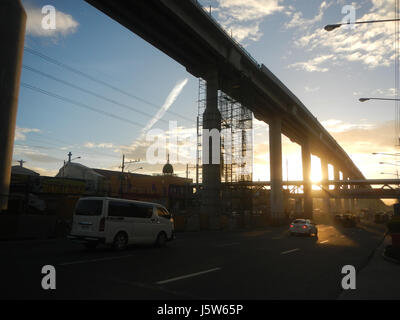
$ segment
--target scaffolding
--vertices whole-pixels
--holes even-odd
[[[221,182],[227,182],[252,181],[253,161],[253,115],[251,111],[223,92],[218,90],[218,108],[221,114]],[[199,80],[198,103],[197,130],[196,183],[201,183],[202,179],[201,169],[202,159],[202,130],[203,116],[206,106],[206,81],[202,79]]]

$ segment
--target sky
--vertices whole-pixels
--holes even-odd
[[[22,0],[28,16],[13,160],[25,160],[24,166],[45,175],[55,176],[71,150],[75,161],[90,167],[117,170],[125,153],[127,160],[141,160],[128,166],[127,171],[142,173],[161,173],[162,164],[166,162],[166,154],[157,154],[158,164],[148,158],[150,136],[163,132],[168,136],[175,135],[193,146],[197,111],[199,80],[191,75],[180,65],[169,57],[82,0]],[[215,20],[257,60],[268,67],[304,104],[340,144],[367,178],[394,177],[396,169],[393,156],[372,155],[372,152],[394,153],[399,151],[395,139],[395,103],[387,101],[358,102],[359,97],[395,98],[395,26],[393,22],[357,25],[354,29],[340,28],[327,33],[323,28],[327,24],[340,23],[347,14],[342,12],[344,6],[353,5],[356,21],[391,19],[395,17],[395,0],[362,0],[354,2],[342,0],[203,0],[199,1]],[[254,119],[254,155],[253,180],[269,180],[268,125]],[[283,137],[283,179],[302,180],[300,147]],[[189,177],[195,177],[193,149],[182,149],[173,161],[176,174],[185,176],[185,164],[191,162]],[[42,7],[51,4],[56,10],[56,30],[42,29]],[[312,179],[316,181],[321,178],[319,158],[312,157]],[[330,179],[334,175],[330,166]],[[393,164],[378,164],[385,161]]]

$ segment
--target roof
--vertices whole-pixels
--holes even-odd
[[[107,178],[114,176],[120,177],[121,176],[121,172],[119,171],[108,170],[102,169],[95,169],[95,168],[92,170],[99,174]],[[134,173],[124,172],[124,175],[129,175],[127,174],[134,176],[149,176],[150,178],[150,175]]]
[[[34,171],[27,168],[23,167],[19,165],[14,165],[16,166],[12,166],[11,170],[12,174],[30,175],[31,176],[39,176],[40,174]]]

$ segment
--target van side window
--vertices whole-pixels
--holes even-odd
[[[101,200],[80,200],[77,204],[75,211],[75,215],[98,216],[100,216],[102,212],[103,201]]]
[[[170,213],[163,208],[157,207],[157,214],[159,217],[163,217],[167,219],[170,219],[171,217]]]
[[[152,214],[152,207],[144,205],[133,203],[126,202],[110,201],[109,204],[109,208],[108,215],[111,216],[125,217],[138,218],[150,218]]]

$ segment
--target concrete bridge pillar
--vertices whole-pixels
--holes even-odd
[[[304,218],[312,218],[313,214],[313,205],[311,193],[312,189],[311,178],[310,176],[311,172],[311,154],[310,150],[309,141],[305,140],[301,146],[302,158],[303,180],[304,186],[303,184],[304,198]]]
[[[282,144],[281,129],[282,121],[280,116],[274,116],[271,120],[269,124],[269,144],[270,168],[271,190],[271,216],[273,224],[279,224],[283,222],[284,218],[283,192],[282,181]]]
[[[328,163],[326,158],[321,158],[321,167],[322,179],[323,181],[327,181],[328,182],[321,187],[323,187],[325,191],[323,194],[325,195],[323,199],[323,209],[324,213],[329,214],[330,212],[330,203],[329,198],[330,200],[329,191],[329,186],[328,179],[329,181]]]
[[[351,198],[350,201],[350,206],[352,213],[356,213],[357,211],[356,200],[355,198]],[[351,189],[354,190],[355,188],[355,186],[351,186]],[[353,179],[355,178],[350,178]]]
[[[348,198],[346,199],[347,203],[347,207],[349,212],[352,213],[353,213],[352,200],[352,198]],[[345,188],[350,191],[353,188],[351,187],[353,186],[349,185]],[[351,180],[351,177],[349,176],[347,176],[347,180]]]
[[[0,36],[2,43],[0,54],[0,151],[0,211],[7,209],[12,159],[19,93],[21,68],[24,44],[26,19],[26,14],[24,9],[20,0],[2,0],[0,3]]]
[[[343,198],[343,210],[346,214],[349,210],[349,199],[347,198]],[[345,172],[343,170],[342,172],[343,176],[343,180],[345,181],[349,180],[348,179]],[[348,185],[343,185],[342,190],[343,188],[345,192],[346,191],[348,190]]]
[[[342,213],[342,205],[341,198],[335,198],[335,211],[338,213]],[[340,175],[339,171],[335,165],[334,167],[334,180],[338,181],[339,179],[340,181]],[[335,185],[335,189],[337,192],[340,188],[340,186],[339,185]]]
[[[211,72],[206,80],[207,84],[206,92],[206,108],[203,114],[203,139],[202,144],[203,148],[202,157],[202,179],[203,183],[202,198],[202,213],[208,216],[209,229],[220,229],[221,199],[221,180],[220,157],[221,142],[220,138],[221,124],[221,115],[218,109],[218,72]]]

